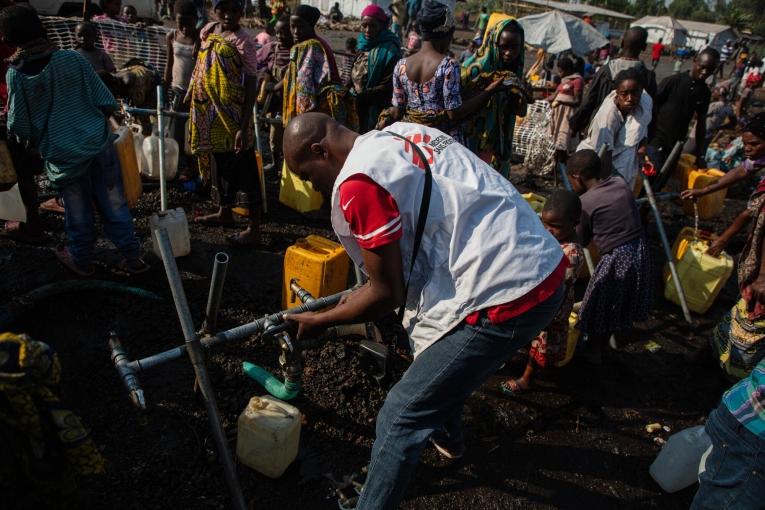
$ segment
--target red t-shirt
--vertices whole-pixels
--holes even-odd
[[[401,238],[402,234],[401,216],[394,198],[383,188],[369,177],[362,174],[355,174],[342,183],[339,188],[340,207],[354,237],[362,249],[374,249],[391,243]],[[493,324],[498,324],[520,315],[552,296],[564,281],[568,258],[562,255],[561,261],[552,274],[536,287],[525,295],[511,302],[486,309],[487,316]],[[477,324],[481,312],[473,312],[464,321],[472,325]]]
[[[653,44],[652,51],[652,59],[655,60],[659,60],[662,55],[664,47],[664,45],[658,42]]]
[[[363,174],[355,174],[342,183],[339,188],[340,207],[354,237],[361,248],[369,250],[380,247],[400,239],[402,235],[402,228],[400,212],[394,198],[383,188],[369,177]]]

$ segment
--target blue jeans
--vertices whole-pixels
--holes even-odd
[[[706,461],[706,469],[700,476],[700,485],[691,505],[691,510],[702,510],[749,509],[762,508],[765,503],[765,439],[758,437],[741,424],[728,410],[722,402],[719,407],[710,414],[705,428],[712,441],[712,450]]]
[[[367,480],[356,509],[361,510],[396,508],[400,501],[427,441],[433,435],[443,445],[460,443],[462,439],[461,416],[463,405],[469,395],[498,370],[508,357],[527,344],[548,325],[560,306],[563,298],[562,286],[552,297],[525,313],[498,325],[494,325],[482,314],[477,326],[461,324],[417,356],[400,381],[391,389],[377,418],[376,433]]]
[[[133,220],[124,196],[120,165],[115,148],[110,144],[104,151],[94,158],[86,173],[74,182],[64,187],[61,191],[65,207],[65,225],[68,241],[68,248],[77,266],[87,266],[92,262],[94,245],[97,238],[95,224],[95,208],[99,212],[106,236],[119,250],[126,259],[134,259],[140,257],[140,245],[134,234]]]

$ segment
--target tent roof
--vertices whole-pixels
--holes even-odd
[[[562,2],[550,0],[518,0],[521,2],[549,8],[571,13],[582,15],[588,14],[630,20],[635,18],[625,14],[600,7],[589,5],[582,3],[578,4]]]
[[[540,47],[551,53],[558,53],[569,50],[579,55],[584,55],[608,44],[608,40],[593,27],[579,18],[570,14],[555,10],[543,13],[522,17],[518,21],[524,28],[526,43]]]
[[[678,22],[688,30],[698,32],[703,32],[709,34],[717,34],[725,31],[731,29],[730,26],[714,24],[712,23],[700,22],[688,20],[678,20]]]
[[[686,27],[673,17],[669,16],[646,16],[632,23],[631,26],[654,27],[660,27],[674,30],[687,31]]]

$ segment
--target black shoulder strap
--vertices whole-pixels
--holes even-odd
[[[409,271],[405,285],[404,299],[408,294],[409,286],[416,258],[420,250],[420,246],[424,231],[426,220],[428,214],[432,188],[432,172],[426,156],[416,143],[411,142],[410,140],[399,134],[387,131],[392,135],[402,140],[407,143],[412,147],[413,151],[423,163],[425,175],[425,180],[420,208],[418,216]],[[405,306],[403,305],[399,308],[398,317],[400,323],[403,319]]]

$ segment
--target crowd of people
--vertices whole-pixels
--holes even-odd
[[[588,247],[596,246],[600,256],[578,309],[578,328],[587,339],[575,355],[598,370],[610,338],[646,319],[652,306],[655,269],[648,246],[645,220],[635,199],[645,178],[659,179],[649,169],[661,169],[677,144],[685,144],[701,168],[719,131],[739,130],[742,162],[708,188],[683,191],[686,201],[750,179],[765,166],[765,112],[762,105],[762,62],[753,54],[740,69],[740,50],[704,48],[693,59],[691,69],[657,81],[655,69],[664,47],[653,46],[651,67],[641,60],[649,34],[637,26],[625,31],[619,55],[587,58],[569,53],[555,57],[556,87],[547,100],[552,111],[549,133],[570,189],[554,190],[538,218],[509,180],[515,119],[525,115],[534,95],[525,78],[525,42],[522,24],[509,17],[490,25],[485,7],[478,16],[476,38],[458,59],[452,52],[456,18],[447,6],[433,0],[394,2],[390,12],[372,3],[361,12],[361,33],[346,47],[353,52],[347,66],[339,66],[330,44],[315,30],[322,12],[306,4],[277,14],[256,38],[240,25],[245,6],[238,0],[212,0],[213,21],[200,25],[199,7],[189,0],[178,0],[173,7],[177,28],[166,34],[167,67],[161,78],[176,110],[189,112],[189,130],[176,126],[173,135],[193,152],[184,179],[196,179],[194,168],[209,182],[215,210],[193,220],[208,227],[233,228],[236,206],[250,210],[246,228],[228,237],[234,246],[259,244],[259,182],[255,169],[253,106],[258,102],[265,111],[273,163],[264,171],[294,174],[328,199],[334,232],[368,281],[329,312],[292,315],[298,339],[311,338],[332,325],[373,320],[397,310],[409,336],[415,360],[390,391],[378,417],[367,481],[356,508],[393,508],[398,504],[428,441],[446,458],[459,458],[465,450],[460,418],[465,400],[521,348],[529,352],[524,373],[501,383],[501,391],[511,396],[530,390],[536,368],[553,366],[565,357],[576,281]],[[6,235],[35,243],[44,235],[37,214],[34,175],[44,171],[63,200],[67,244],[56,247],[56,257],[77,275],[92,276],[96,211],[107,236],[123,256],[119,269],[132,274],[146,271],[122,187],[110,120],[118,111],[107,77],[116,71],[107,49],[97,49],[98,26],[88,21],[76,26],[77,50],[61,50],[50,43],[39,17],[30,6],[7,4],[0,11],[1,52],[8,58],[5,93],[7,142],[17,169],[20,192],[29,212],[26,224],[6,224]],[[716,508],[720,498],[746,492],[751,501],[763,501],[763,488],[744,474],[761,471],[765,426],[765,180],[756,185],[747,207],[709,249],[714,255],[749,224],[753,224],[738,265],[740,298],[709,339],[727,372],[742,380],[726,395],[706,426],[714,445],[693,508]],[[135,10],[117,0],[102,0],[103,16],[135,24]],[[402,41],[402,29],[416,30],[417,45]],[[328,17],[336,22],[344,18],[336,3]],[[723,81],[726,62],[735,62],[729,80]]]

